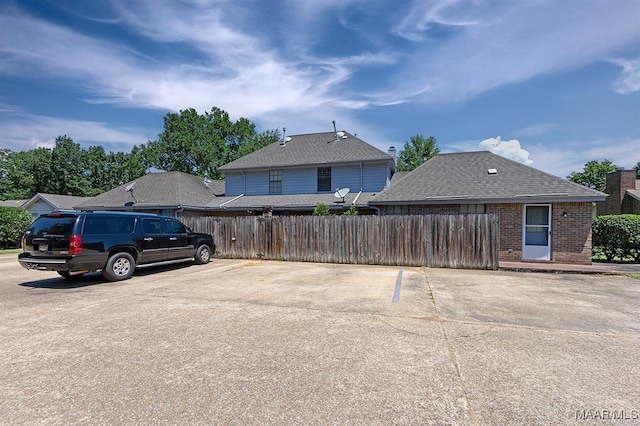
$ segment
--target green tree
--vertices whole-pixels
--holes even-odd
[[[571,172],[566,178],[571,181],[599,191],[604,191],[606,187],[606,175],[613,171],[618,167],[610,161],[605,159],[601,162],[593,160],[586,163],[582,172]]]
[[[29,151],[13,152],[9,152],[3,168],[4,179],[1,197],[5,199],[27,199],[39,192],[53,192],[50,166],[51,162],[51,150],[44,148],[39,148]]]
[[[255,129],[255,125],[245,118],[241,118],[234,122],[230,120],[228,113],[214,106],[211,111],[200,114],[193,108],[183,110],[178,113],[167,113],[164,118],[164,130],[156,141],[149,141],[143,148],[143,157],[153,166],[166,171],[179,171],[219,179],[223,177],[222,173],[218,172],[218,167],[239,157],[278,140],[279,134],[273,131],[258,134]]]
[[[20,239],[24,231],[31,222],[32,220],[31,214],[25,209],[20,207],[4,207],[0,206],[0,248],[14,248],[20,246]]]
[[[439,149],[436,144],[436,139],[432,136],[426,138],[420,134],[418,134],[411,137],[409,141],[405,142],[404,148],[399,152],[397,160],[397,171],[411,171],[439,153]]]
[[[327,204],[319,202],[320,203],[317,203],[314,209],[313,215],[318,216],[329,216],[330,214],[329,206]]]
[[[640,161],[638,161],[638,162],[634,168],[635,168],[636,172],[636,179],[640,179]]]
[[[66,135],[57,137],[51,155],[51,172],[54,185],[54,193],[66,195],[86,196],[90,196],[100,192],[93,188],[89,177],[91,173],[88,162],[88,158],[87,152],[82,149],[78,143],[73,142],[73,140]]]

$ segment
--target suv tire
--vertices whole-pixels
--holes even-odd
[[[199,246],[195,253],[195,257],[194,255],[196,265],[197,264],[205,264],[209,262],[211,258],[211,250],[209,246],[205,244]]]
[[[123,252],[119,252],[112,255],[108,260],[105,267],[102,272],[105,279],[109,281],[119,281],[129,279],[133,274],[135,267],[135,260],[129,253]]]

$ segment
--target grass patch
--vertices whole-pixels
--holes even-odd
[[[633,278],[639,280],[640,280],[640,274],[626,274],[628,277]]]
[[[21,253],[23,251],[20,249],[1,249],[0,252],[0,256],[3,255],[9,255]]]

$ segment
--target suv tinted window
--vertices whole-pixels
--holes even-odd
[[[162,227],[161,220],[159,219],[152,219],[146,218],[144,219],[143,220],[143,229],[145,233],[150,234],[155,234],[162,233]]]
[[[168,233],[183,233],[181,234],[187,233],[187,230],[185,226],[181,223],[176,221],[170,220],[169,219],[166,223]]]
[[[39,235],[44,234],[69,235],[73,233],[73,229],[77,219],[77,216],[50,217],[44,216],[37,219],[27,228],[26,233],[27,234]]]
[[[85,234],[107,234],[130,233],[134,232],[135,222],[135,217],[115,217],[93,216],[87,216],[85,220],[84,231]]]

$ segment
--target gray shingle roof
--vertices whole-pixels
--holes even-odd
[[[218,169],[222,171],[227,171],[243,169],[250,169],[329,164],[359,162],[382,161],[393,162],[392,156],[372,146],[355,136],[345,132],[347,138],[336,140],[334,132],[319,133],[290,136],[291,140],[284,145],[278,142],[269,145],[263,148],[224,165]]]
[[[0,200],[0,206],[7,207],[22,207],[22,205],[28,200],[22,199],[18,200]]]
[[[372,205],[397,204],[418,204],[492,202],[515,202],[522,203],[531,202],[586,201],[604,201],[606,194],[585,187],[525,165],[488,152],[467,152],[465,153],[439,154],[389,186],[372,200]],[[498,174],[489,174],[487,169],[496,169]]]
[[[345,198],[344,204],[332,194],[307,194],[285,195],[264,195],[233,197],[230,196],[217,198],[208,204],[208,208],[233,210],[244,209],[259,210],[266,206],[271,206],[280,210],[313,209],[317,203],[321,202],[328,205],[332,208],[338,207],[347,208],[354,204],[359,207],[366,207],[368,202],[372,199],[375,193],[364,193],[350,192]]]
[[[91,199],[91,197],[85,197],[65,195],[55,194],[42,193],[38,193],[23,204],[21,207],[28,208],[38,200],[43,200],[52,206],[57,209],[66,210],[74,209],[72,208],[79,203],[84,202]]]
[[[174,206],[203,207],[217,195],[221,195],[224,191],[224,181],[212,181],[207,188],[204,183],[202,177],[174,171],[162,173],[149,173],[131,182],[124,184],[77,205],[77,207],[85,209],[120,208],[131,202],[138,207],[149,207],[153,206],[164,207]],[[133,195],[137,200],[137,204],[131,194],[123,189],[134,181]]]

